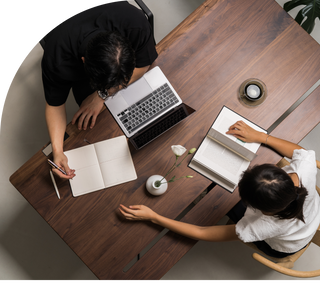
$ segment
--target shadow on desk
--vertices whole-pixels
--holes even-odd
[[[95,276],[63,241],[38,214],[35,210],[28,205],[21,210],[9,224],[7,228],[3,229],[3,233],[0,237],[0,244],[6,251],[14,261],[18,263],[27,275],[23,276],[23,279],[42,280],[40,279],[53,280],[71,280],[75,279],[88,280],[97,280]],[[12,279],[16,279],[17,276],[13,276]]]

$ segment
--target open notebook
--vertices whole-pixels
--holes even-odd
[[[231,135],[226,134],[230,126],[240,120],[244,121],[248,125],[258,131],[266,133],[266,131],[230,109],[224,106],[203,140],[194,156],[193,157],[188,166],[231,192],[233,192],[239,181],[243,172],[247,169],[251,161],[256,157],[256,153],[261,143],[247,143],[242,141]]]
[[[125,135],[99,142],[64,152],[68,159],[69,167],[75,170],[76,175],[70,182],[72,193],[74,197],[102,189],[133,180],[137,178],[136,173]]]

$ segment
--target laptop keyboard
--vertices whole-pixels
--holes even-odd
[[[166,83],[139,101],[129,107],[117,115],[125,127],[129,134],[148,122],[172,106],[179,101],[168,85],[167,83]]]
[[[141,134],[137,137],[133,139],[138,149],[142,147],[150,142],[166,131],[168,130],[182,120],[187,117],[187,113],[184,110],[182,106],[176,111],[175,111],[162,120],[158,122],[152,127],[148,129],[148,130]]]

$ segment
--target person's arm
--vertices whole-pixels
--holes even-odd
[[[101,111],[104,109],[104,100],[99,97],[97,91],[86,98],[82,103],[79,109],[74,116],[72,120],[72,124],[75,124],[78,118],[78,129],[81,130],[81,129],[85,130],[89,127],[91,130],[95,126],[96,120]],[[135,68],[132,76],[129,83],[130,84],[142,77],[149,68],[149,66],[139,68]],[[108,90],[110,95],[114,94],[117,91],[122,88],[113,88],[110,90]]]
[[[125,218],[129,220],[144,221],[150,221],[156,224],[164,227],[174,232],[193,239],[200,240],[215,242],[222,241],[229,241],[238,240],[235,230],[235,225],[207,226],[198,226],[174,220],[167,218],[156,213],[149,208],[143,205],[135,205],[128,208],[121,204],[119,209],[122,214]]]
[[[49,135],[50,136],[53,153],[53,157],[54,161],[58,166],[63,168],[68,175],[65,175],[56,169],[52,169],[54,173],[62,178],[67,179],[73,178],[75,176],[74,171],[69,168],[68,163],[67,157],[63,154],[63,148],[64,136],[66,128],[66,114],[65,105],[57,106],[51,106],[46,103],[46,109],[45,113]]]
[[[228,132],[225,134],[230,134],[236,137],[245,142],[254,142],[263,143],[269,146],[282,155],[289,158],[292,158],[293,152],[296,149],[302,149],[302,147],[289,141],[274,137],[265,133],[257,131],[252,128],[242,121],[238,121],[230,127]]]
[[[94,126],[96,122],[97,117],[104,108],[104,100],[100,98],[97,91],[95,91],[95,92],[87,97],[81,104],[79,109],[75,114],[72,120],[72,124],[75,124],[77,119],[79,119],[78,122],[78,129],[81,130],[81,129],[85,130],[89,127],[88,126],[92,129]],[[90,120],[91,118],[91,123],[89,124]]]

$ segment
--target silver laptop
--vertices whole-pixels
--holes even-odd
[[[149,71],[141,78],[126,88],[120,91],[113,97],[106,99],[105,104],[124,133],[129,139],[136,149],[141,148],[194,112],[194,110],[182,103],[181,99],[168,80],[159,67],[155,67]]]

